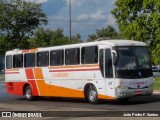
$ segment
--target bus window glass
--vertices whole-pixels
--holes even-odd
[[[91,64],[98,63],[98,46],[92,46],[88,47],[83,47],[82,50],[82,59],[81,57],[82,61],[82,64]]]
[[[104,78],[104,51],[105,50],[101,49],[99,55],[100,55],[99,60],[100,58],[99,62],[100,60],[100,65],[99,63],[101,73]]]
[[[14,55],[13,58],[13,68],[22,68],[23,66],[23,55],[21,54],[17,55]]]
[[[151,63],[148,48],[145,46],[140,46],[124,47],[120,46],[122,47],[116,47],[117,55],[118,55],[117,59],[117,63],[115,67],[116,69],[116,77],[119,78],[130,78],[134,79],[141,78],[145,78],[153,76],[151,67]]]
[[[11,69],[12,67],[12,56],[10,55],[8,56],[6,56],[6,69]]]
[[[108,78],[112,78],[113,77],[113,73],[112,62],[111,51],[108,49],[106,49],[105,52],[105,77]]]
[[[138,65],[140,69],[147,69],[151,68],[150,59],[149,52],[147,48],[148,47],[137,47],[133,48],[135,49],[135,54],[137,59]]]
[[[74,48],[72,49],[66,49],[65,52],[65,64],[68,65],[75,65],[80,63],[80,49],[78,48]]]
[[[64,50],[53,50],[55,51],[51,51],[50,54],[50,65],[53,66],[57,66],[65,64],[64,63]]]
[[[37,55],[37,66],[40,67],[48,66],[49,64],[49,52],[47,51],[45,52],[38,52]]]
[[[24,66],[27,67],[35,67],[35,53],[27,53],[26,55],[25,53],[24,60]]]

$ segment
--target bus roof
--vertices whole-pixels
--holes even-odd
[[[74,44],[66,45],[58,46],[48,47],[44,47],[40,48],[32,49],[29,51],[34,51],[38,50],[36,51],[41,51],[42,49],[42,51],[54,49],[63,49],[70,48],[81,47],[86,46],[101,45],[106,45],[111,47],[118,46],[148,46],[143,42],[136,41],[130,40],[105,40],[101,41],[89,42],[84,43]],[[16,53],[20,53],[22,51],[26,51],[26,52],[30,50],[25,50],[13,49],[15,50],[7,51],[6,54],[12,54],[16,52]]]

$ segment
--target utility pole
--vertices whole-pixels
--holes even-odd
[[[69,0],[69,41],[71,44],[71,36],[72,34],[71,33],[72,31],[71,26],[72,28],[71,23],[71,0]]]

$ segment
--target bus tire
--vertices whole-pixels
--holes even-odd
[[[25,97],[28,101],[32,101],[33,99],[32,90],[29,84],[27,87],[26,85],[25,92]]]
[[[87,98],[88,102],[90,102],[92,104],[97,104],[99,100],[98,97],[98,93],[95,86],[94,85],[90,85],[90,86],[87,91]]]

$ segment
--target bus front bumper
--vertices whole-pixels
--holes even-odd
[[[153,93],[153,88],[148,88],[146,89],[137,89],[131,90],[127,89],[129,90],[124,90],[116,89],[116,94],[117,96],[115,97],[120,98],[127,98],[135,96],[141,96],[152,95]]]

